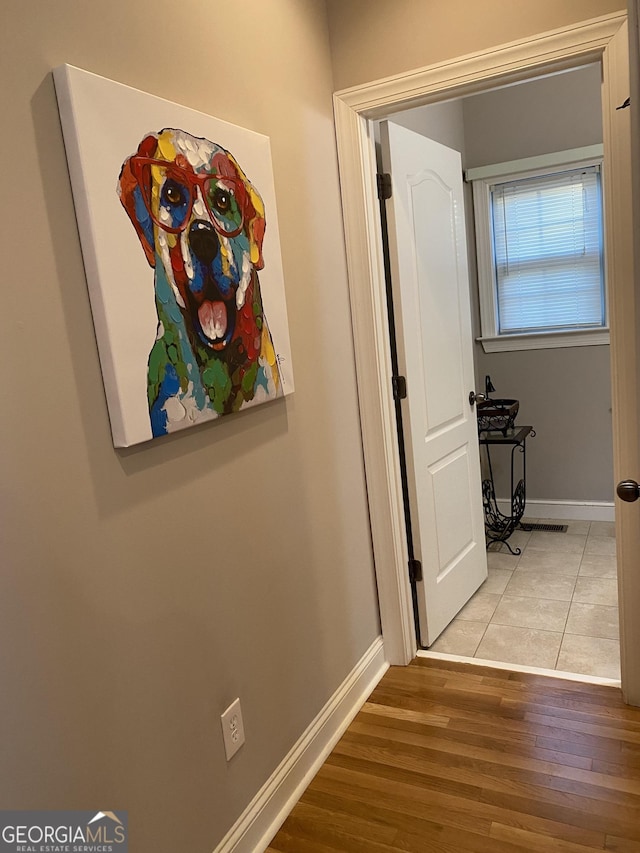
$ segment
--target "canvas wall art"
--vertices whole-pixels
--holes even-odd
[[[294,387],[269,138],[65,64],[53,71],[114,445],[126,447],[281,397],[294,391]]]

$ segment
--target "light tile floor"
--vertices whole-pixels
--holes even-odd
[[[489,577],[429,650],[438,652],[588,675],[620,679],[620,664],[614,524],[608,522],[552,521],[569,525],[566,533],[516,531],[508,541],[522,550],[521,556],[512,556],[503,546],[495,545],[488,552]]]

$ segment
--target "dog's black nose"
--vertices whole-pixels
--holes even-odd
[[[196,220],[191,225],[189,231],[189,243],[197,259],[204,264],[208,265],[213,261],[217,254],[219,246],[218,237],[212,225],[208,222],[201,220]]]

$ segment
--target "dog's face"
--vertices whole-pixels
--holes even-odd
[[[263,267],[262,244],[265,227],[264,207],[261,199],[232,156],[217,144],[176,129],[166,129],[157,134],[148,135],[140,144],[137,153],[125,161],[120,177],[119,190],[121,200],[136,230],[150,265],[161,263],[189,330],[212,355],[223,355],[232,340],[254,271]]]

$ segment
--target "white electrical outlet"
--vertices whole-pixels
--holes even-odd
[[[226,756],[228,762],[245,742],[245,737],[240,702],[239,698],[233,702],[221,716],[221,720]]]

